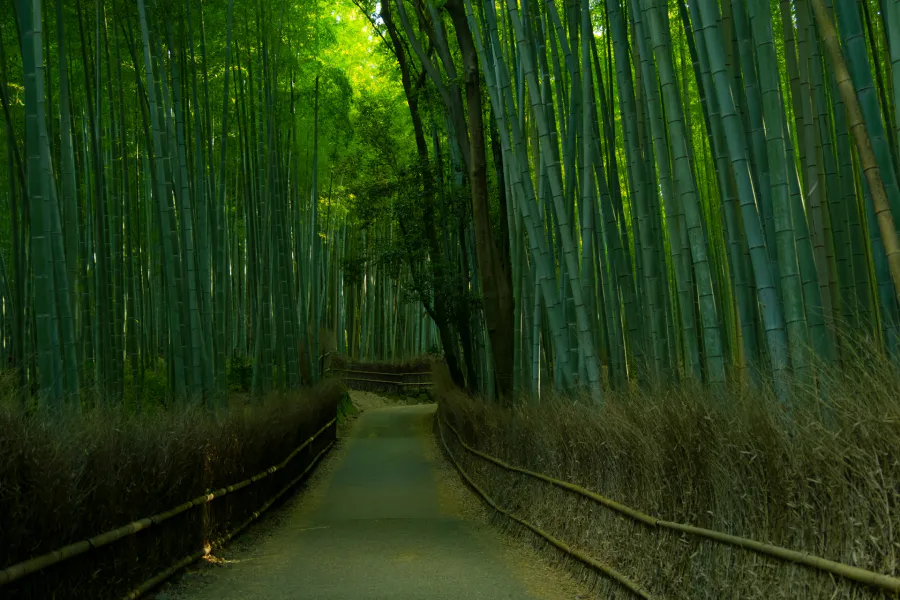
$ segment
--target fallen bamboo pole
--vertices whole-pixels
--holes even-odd
[[[0,571],[0,587],[33,573],[134,534],[153,525],[157,525],[191,508],[208,503],[215,499],[243,488],[281,469],[301,451],[337,421],[332,419],[294,450],[281,462],[250,478],[238,483],[198,497],[159,514],[136,521],[110,531],[102,533],[6,568]]]
[[[508,464],[499,459],[477,450],[465,443],[457,430],[441,416],[440,422],[447,425],[454,434],[462,447],[470,453],[509,471],[520,473],[583,496],[634,520],[650,527],[670,530],[688,534],[748,550],[785,561],[799,564],[861,583],[873,586],[894,594],[900,593],[900,579],[813,555],[754,540],[703,528],[658,519],[577,485]]]

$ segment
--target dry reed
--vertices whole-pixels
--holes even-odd
[[[226,411],[210,411],[193,405],[138,413],[118,407],[98,407],[77,414],[52,415],[30,412],[12,402],[0,403],[0,569],[57,548],[174,507],[205,492],[241,481],[279,462],[330,419],[344,390],[331,383],[298,394],[274,395],[251,403],[236,398]],[[255,485],[172,518],[161,525],[47,569],[0,589],[0,596],[22,598],[82,598],[115,597],[206,544],[224,536],[302,470],[307,458],[306,450],[296,463]],[[308,449],[310,458],[333,438],[330,434]]]
[[[789,405],[780,404],[769,392],[737,387],[715,395],[695,384],[608,393],[599,408],[584,397],[550,397],[505,408],[469,398],[442,382],[438,392],[442,412],[470,445],[512,464],[584,486],[617,501],[663,519],[700,526],[806,552],[897,577],[900,552],[900,380],[893,362],[860,350],[848,368],[826,372],[822,395],[799,394]],[[454,453],[478,484],[505,508],[637,580],[657,598],[721,599],[880,598],[884,593],[799,566],[702,539],[648,528],[583,498],[522,475],[510,472],[465,453],[450,435]],[[631,597],[627,591],[566,561],[595,585],[599,598]],[[520,527],[500,519],[515,534],[533,538]]]

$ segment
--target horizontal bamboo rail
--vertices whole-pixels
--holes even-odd
[[[409,386],[418,386],[423,387],[432,386],[433,382],[406,382],[386,380],[380,380],[349,377],[344,377],[343,380],[357,381],[373,383],[383,383],[392,385]]]
[[[676,531],[749,550],[767,556],[802,565],[861,583],[873,586],[894,594],[900,593],[900,579],[809,554],[754,540],[707,529],[659,519],[600,495],[580,486],[508,464],[501,460],[480,451],[466,444],[457,430],[441,416],[440,422],[447,425],[454,434],[461,446],[470,453],[509,471],[520,473],[583,496],[649,527]]]
[[[430,378],[432,374],[430,370],[398,373],[394,373],[389,371],[374,371],[355,369],[336,367],[330,367],[326,372],[336,372],[343,373],[341,379],[347,381],[367,383],[414,387],[429,387],[434,384],[430,381],[400,381],[399,378],[414,376]],[[382,378],[376,379],[362,377],[346,376],[349,375],[372,375],[379,376]]]
[[[205,548],[184,558],[145,582],[123,598],[130,600],[139,598],[144,594],[169,578],[182,569],[194,562],[206,556],[210,553],[209,549]]]
[[[238,535],[248,526],[271,507],[278,499],[305,477],[325,454],[333,447],[335,441],[331,441],[323,450],[319,452],[302,473],[297,476],[268,501],[257,511],[253,512],[250,517],[230,532],[220,541],[216,545],[221,547]],[[135,600],[164,581],[183,568],[207,555],[212,551],[209,547],[204,549],[182,559],[160,573],[145,582],[124,597],[124,600]]]
[[[440,435],[442,444],[448,456],[467,483],[495,510],[532,531],[563,552],[585,564],[598,570],[613,579],[636,595],[647,600],[651,600],[651,595],[639,585],[612,567],[597,560],[578,550],[572,548],[560,540],[529,522],[516,516],[498,505],[465,471],[458,462],[446,443],[443,433],[443,428],[439,426]]]
[[[301,451],[337,421],[332,419],[294,450],[281,462],[243,481],[200,496],[162,513],[136,521],[115,529],[69,545],[6,568],[0,571],[0,587],[33,573],[87,552],[107,545],[165,521],[194,507],[199,506],[248,486],[280,470]]]
[[[341,368],[335,368],[333,367],[328,369],[328,371],[338,371],[352,373],[375,375],[385,375],[401,377],[402,376],[429,376],[432,374],[430,370],[426,371],[420,371],[399,373],[395,373],[388,371],[369,371]]]

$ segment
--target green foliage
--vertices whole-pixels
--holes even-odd
[[[229,390],[235,392],[250,392],[254,365],[251,357],[244,357],[234,356],[227,362],[227,378]]]
[[[18,385],[54,402],[79,396],[79,386],[132,402],[150,372],[165,373],[166,397],[225,397],[227,391],[300,385],[300,362],[313,380],[322,330],[333,331],[338,349],[385,359],[442,348],[489,392],[498,324],[485,321],[508,274],[514,300],[511,332],[516,383],[535,392],[544,372],[566,389],[588,381],[597,390],[628,381],[697,379],[719,386],[727,372],[750,384],[769,372],[807,372],[814,356],[839,366],[845,358],[835,331],[862,329],[889,355],[900,352],[899,310],[885,249],[895,236],[881,234],[863,171],[854,151],[844,102],[809,1],[627,0],[540,2],[521,13],[517,3],[339,0],[274,3],[149,0],[133,3],[106,0],[91,8],[65,2],[5,3],[0,11],[0,165],[0,359],[20,367]],[[896,173],[900,15],[894,4],[868,0],[855,6],[833,2],[840,38],[894,212],[900,207]],[[480,96],[485,127],[473,136],[476,111],[467,114],[467,92]],[[484,165],[466,162],[474,141],[484,137]],[[486,207],[469,178],[482,170],[486,195]],[[231,355],[253,356],[251,365],[229,365]],[[476,50],[474,58],[459,41],[471,34]],[[496,239],[497,255],[486,259],[488,236]],[[600,362],[610,377],[599,381]]]
[[[337,409],[338,421],[340,424],[344,424],[354,417],[359,411],[353,403],[348,391],[344,390],[337,405]]]
[[[165,408],[170,406],[172,398],[169,392],[169,385],[165,370],[165,364],[154,370],[147,370],[143,372],[139,381],[133,381],[131,371],[125,371],[125,391],[122,404],[137,412]]]
[[[201,395],[222,402],[229,387],[236,390],[296,385],[300,347],[316,347],[320,328],[334,329],[335,311],[321,304],[337,301],[343,255],[343,228],[352,204],[352,190],[374,154],[356,126],[375,105],[398,132],[396,147],[405,148],[409,120],[400,101],[398,79],[359,11],[347,0],[324,4],[310,0],[267,5],[245,0],[213,3],[144,0],[137,3],[105,2],[89,7],[63,2],[4,4],[0,12],[0,120],[4,134],[0,146],[0,323],[0,358],[24,365],[26,356],[41,359],[21,370],[20,388],[39,389],[38,381],[70,384],[70,365],[89,395],[102,388],[107,397],[136,405],[145,394],[134,388],[166,383],[168,391],[151,389],[152,401]],[[299,255],[318,245],[323,283],[312,299],[306,287],[312,273]],[[253,364],[227,364],[226,355],[253,356]],[[314,175],[319,181],[314,199],[320,216],[313,218],[310,195]],[[313,138],[320,140],[316,174],[312,173]],[[46,136],[25,123],[46,123]],[[44,390],[46,397],[60,400],[60,389]],[[76,169],[67,177],[68,151]],[[60,108],[61,87],[68,91],[65,106]],[[92,27],[95,15],[104,28]],[[34,285],[48,286],[36,295]]]
[[[168,381],[163,371],[149,371],[144,373],[143,377],[140,384],[140,398],[143,406],[158,407],[162,407],[167,405],[170,398]]]

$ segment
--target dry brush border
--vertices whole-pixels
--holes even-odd
[[[900,386],[894,369],[880,362],[829,384],[829,403],[810,401],[787,408],[765,394],[736,390],[715,398],[698,386],[608,395],[602,409],[560,398],[508,409],[468,398],[442,382],[438,391],[441,415],[458,430],[466,443],[508,463],[580,485],[650,514],[817,555],[896,578],[899,518],[896,510],[900,496]],[[447,436],[454,455],[476,484],[508,511],[639,583],[656,598],[893,598],[888,592],[742,549],[679,532],[650,528],[581,496],[469,455],[451,435]],[[634,597],[609,579],[591,574],[541,540],[537,544],[594,581],[602,597]],[[520,525],[499,519],[509,531],[535,541],[535,536]]]
[[[224,542],[258,516],[311,468],[333,441],[335,430],[333,420],[344,389],[332,383],[297,394],[275,395],[253,403],[238,402],[218,414],[194,407],[137,415],[116,409],[95,409],[84,414],[53,418],[39,417],[7,406],[0,408],[0,569],[115,527],[155,514],[154,526],[50,567],[2,587],[3,596],[22,598],[74,598],[121,597],[173,569],[172,560],[190,554],[184,561],[204,555],[211,545]],[[325,425],[325,431],[296,453],[298,460],[283,460]],[[234,484],[252,476],[254,485]],[[184,503],[187,497],[205,501]],[[277,461],[283,461],[277,469],[270,466]]]

